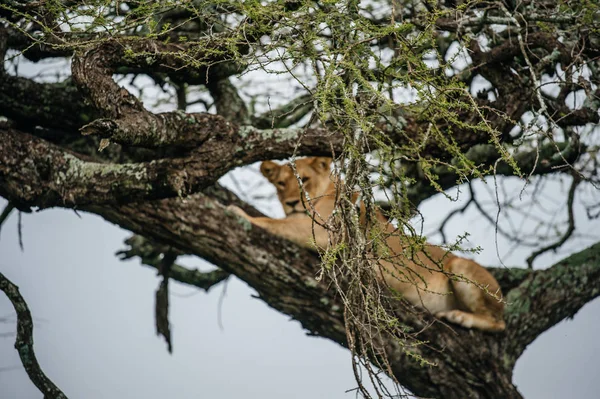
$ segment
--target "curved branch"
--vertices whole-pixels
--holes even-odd
[[[262,128],[264,129],[276,127],[281,128],[288,127],[298,122],[310,112],[313,110],[313,100],[311,94],[304,94],[292,100],[288,103],[274,110],[271,110],[259,116],[255,117],[252,124],[258,128]]]
[[[600,295],[600,242],[586,249],[568,257],[548,269],[531,272],[529,276],[516,288],[510,291],[506,297],[507,305],[505,318],[507,323],[506,352],[505,362],[507,366],[512,367],[525,348],[543,332],[564,319],[572,317],[584,305]]]
[[[567,215],[568,213],[567,229],[557,241],[540,248],[532,253],[526,260],[529,268],[533,269],[533,261],[539,256],[551,250],[555,251],[563,245],[572,235],[575,230],[575,224],[574,209],[573,209],[575,193],[577,187],[581,182],[581,178],[578,174],[574,173],[572,182],[568,192],[567,201]]]
[[[138,99],[115,82],[113,75],[119,67],[126,66],[149,70],[153,73],[176,70],[203,76],[206,84],[208,66],[234,57],[235,53],[221,49],[215,57],[215,44],[211,38],[195,45],[166,43],[148,39],[122,38],[108,41],[74,56],[72,64],[72,76],[79,88],[98,110],[106,117],[82,127],[82,134],[96,134],[123,144],[153,147],[171,145],[193,147],[204,141],[206,137],[202,135],[197,136],[198,130],[194,125],[215,122],[201,114],[186,114],[179,112],[155,114],[146,110]],[[189,84],[190,79],[183,79]]]
[[[30,311],[17,286],[15,285],[0,272],[0,290],[3,291],[11,302],[17,314],[17,333],[15,347],[19,354],[22,363],[30,379],[43,394],[45,398],[67,399],[64,394],[45,374],[41,368],[34,353],[33,340],[33,322]]]

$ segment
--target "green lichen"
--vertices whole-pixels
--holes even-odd
[[[313,278],[308,278],[304,279],[304,285],[310,288],[316,288],[318,285],[318,281]]]

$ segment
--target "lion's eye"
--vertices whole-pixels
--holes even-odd
[[[304,183],[308,181],[309,179],[309,177],[301,177],[302,184],[303,183]]]
[[[283,188],[285,187],[285,182],[281,181],[279,181],[278,183],[277,181],[277,186]]]

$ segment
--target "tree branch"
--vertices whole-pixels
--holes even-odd
[[[512,367],[525,348],[543,332],[566,318],[572,318],[582,306],[600,295],[600,242],[586,249],[570,256],[551,267],[547,269],[530,272],[529,276],[516,288],[510,291],[506,297],[508,305],[505,317],[507,322],[506,353],[505,363],[507,367]]]
[[[17,333],[15,347],[19,354],[22,363],[30,379],[43,394],[45,398],[67,399],[64,394],[45,374],[41,368],[34,353],[33,340],[33,321],[27,304],[21,295],[17,287],[0,272],[0,290],[3,291],[11,302],[17,314]]]
[[[255,289],[263,300],[276,309],[297,319],[312,333],[346,345],[346,337],[339,299],[323,285],[314,280],[320,262],[316,254],[273,236],[226,211],[225,206],[235,200],[235,196],[225,190],[215,188],[206,191],[211,194],[197,194],[182,200],[176,198],[124,205],[83,207],[125,228],[181,250],[199,256],[236,275]],[[590,284],[598,275],[584,273],[577,279],[567,277],[577,273],[572,267],[558,276],[554,274],[543,280],[548,285],[533,292],[528,289],[546,272],[536,272],[507,294],[508,338],[457,328],[450,328],[440,322],[424,328],[436,319],[426,315],[416,316],[409,313],[398,313],[398,321],[421,332],[419,339],[436,344],[415,347],[414,352],[439,364],[434,373],[423,373],[422,367],[406,355],[397,344],[397,338],[387,337],[385,341],[393,372],[406,387],[421,395],[438,396],[460,396],[447,381],[455,379],[458,372],[482,383],[469,385],[485,387],[488,378],[501,379],[510,387],[510,367],[522,349],[514,348],[513,340],[523,343],[522,348],[541,331],[532,332],[535,324],[542,330],[571,314],[564,309],[575,310],[592,297],[598,295],[598,284]],[[572,281],[572,286],[555,288],[563,295],[548,304],[540,300],[555,320],[551,323],[543,323],[547,316],[532,317],[531,313],[540,301],[534,294],[550,295],[556,282]],[[592,292],[578,299],[578,305],[571,304],[558,310],[552,306],[568,302],[565,295],[580,289]],[[519,282],[525,276],[517,272],[502,276],[503,270],[498,276],[505,290]],[[464,345],[486,348],[487,355],[461,350]],[[486,394],[473,391],[477,395],[516,397],[514,393],[490,392]],[[581,270],[598,271],[598,267],[593,268],[584,266]],[[530,303],[530,307],[526,309],[520,303]],[[509,354],[505,362],[505,346]],[[558,270],[564,268],[560,266],[549,270]]]
[[[211,131],[212,137],[201,147],[180,158],[166,158],[144,163],[115,164],[88,162],[46,141],[22,132],[0,128],[0,176],[4,177],[0,182],[0,195],[24,205],[44,207],[57,206],[73,207],[78,205],[110,203],[181,196],[196,192],[211,185],[231,169],[265,159],[288,157],[296,148],[298,155],[331,155],[331,148],[342,149],[343,138],[320,129],[286,129],[260,130],[248,127],[234,131]],[[219,116],[204,114],[208,119],[230,125]]]
[[[220,51],[218,57],[214,55],[212,39],[208,39],[203,43],[196,43],[197,47],[186,44],[165,43],[148,39],[121,38],[108,41],[75,55],[72,64],[72,76],[79,88],[93,104],[106,117],[88,124],[81,129],[83,134],[94,134],[111,139],[122,144],[152,147],[171,145],[189,148],[196,147],[205,140],[206,136],[198,133],[196,126],[222,120],[222,118],[210,118],[202,114],[186,114],[178,112],[155,114],[146,110],[138,99],[115,82],[112,75],[122,66],[146,68],[154,73],[165,71],[186,71],[196,74],[206,75],[208,65],[234,57],[232,51]],[[222,126],[216,131],[225,131]]]
[[[328,284],[318,283],[315,279],[320,261],[316,254],[301,248],[251,225],[245,220],[227,212],[223,204],[204,194],[195,194],[184,201],[173,199],[117,206],[94,206],[85,208],[127,229],[143,234],[168,245],[175,246],[187,253],[193,253],[234,274],[254,288],[265,302],[276,309],[300,321],[305,328],[314,334],[331,339],[343,345],[347,345],[341,304],[333,291],[328,290]],[[501,379],[507,383],[496,392],[489,392],[487,396],[520,397],[513,391],[501,391],[510,386],[510,370],[500,369],[495,366],[494,358],[501,356],[501,347],[498,336],[459,329],[452,329],[439,322],[424,328],[435,320],[429,315],[416,316],[410,313],[398,313],[399,322],[422,332],[418,339],[436,343],[429,346],[410,347],[412,352],[438,363],[435,373],[423,373],[422,366],[407,354],[405,349],[398,345],[398,337],[386,337],[384,344],[392,364],[392,370],[402,383],[414,392],[435,397],[460,396],[451,380],[450,375],[460,370],[470,375],[484,387],[486,378]],[[460,358],[454,356],[454,350],[467,343],[491,349],[489,358],[476,355]]]
[[[584,145],[574,138],[571,142],[548,143],[538,148],[515,153],[513,158],[520,171],[526,175],[542,175],[570,170],[570,165],[574,163],[585,150]],[[471,162],[484,168],[495,167],[495,175],[512,176],[517,175],[517,171],[510,165],[501,159],[501,155],[494,145],[489,144],[473,145],[465,155]],[[407,195],[413,205],[417,206],[424,200],[430,197],[439,191],[432,184],[419,175],[415,183],[408,188]],[[445,166],[441,166],[433,170],[438,178],[436,182],[442,189],[446,190],[456,185],[464,182],[464,177],[459,175],[456,171]],[[419,173],[418,169],[411,174]]]
[[[305,94],[298,97],[278,108],[267,112],[254,118],[252,124],[258,128],[268,129],[269,128],[283,128],[288,127],[302,119],[305,116],[313,110],[313,100],[311,94]]]
[[[163,258],[163,254],[170,250],[168,247],[162,246],[144,238],[138,235],[134,235],[125,241],[125,244],[129,245],[129,249],[120,250],[116,253],[122,261],[135,257],[139,257],[142,263],[159,271],[161,266],[161,262]],[[197,287],[207,292],[214,286],[228,279],[231,274],[219,269],[208,272],[201,272],[197,270],[191,270],[176,264],[171,264],[169,270],[169,277],[179,282]]]
[[[10,215],[13,210],[15,207],[13,203],[10,202],[9,201],[3,210],[0,214],[0,231],[1,231],[3,224]]]

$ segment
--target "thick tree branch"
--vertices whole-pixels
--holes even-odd
[[[319,262],[314,254],[271,236],[233,215],[223,218],[224,206],[203,195],[197,195],[188,199],[185,204],[178,200],[163,200],[151,204],[129,205],[107,208],[94,207],[90,210],[126,228],[140,232],[149,232],[153,238],[172,245],[181,245],[183,249],[200,256],[235,274],[257,290],[262,299],[277,309],[297,319],[310,331],[345,345],[342,316],[337,301],[323,284],[317,284],[313,277]],[[564,318],[570,316],[585,303],[600,294],[600,244],[569,258],[550,269],[538,272],[496,270],[495,273],[506,290],[525,279],[517,288],[508,292],[507,299],[507,336],[503,337],[455,328],[451,330],[437,322],[425,330],[418,338],[437,343],[435,348],[421,347],[416,350],[418,354],[439,363],[434,373],[425,377],[414,361],[403,355],[392,337],[387,345],[395,375],[408,388],[422,395],[461,397],[443,385],[444,373],[473,373],[485,379],[480,372],[491,372],[489,378],[507,378],[509,384],[512,364],[527,344],[543,331]],[[419,329],[424,327],[423,320],[407,314],[398,314],[399,321]],[[474,355],[461,360],[459,354],[461,345],[476,346],[487,353],[483,358],[480,352],[465,351]],[[493,366],[495,356],[506,368],[498,369]],[[501,397],[502,392],[487,392],[488,397]],[[582,293],[573,301],[567,299],[574,292]],[[503,397],[517,397],[515,392],[504,392]],[[446,347],[447,351],[439,353],[436,348]],[[159,214],[161,222],[159,226],[155,223]],[[433,383],[428,378],[441,379]],[[185,210],[189,205],[195,212]],[[286,295],[293,291],[293,297]]]
[[[297,319],[312,333],[332,339],[343,345],[347,345],[341,305],[325,283],[318,283],[314,278],[318,270],[319,260],[315,254],[276,237],[270,235],[232,214],[228,215],[224,205],[203,194],[197,194],[182,201],[174,199],[112,207],[90,207],[86,209],[99,214],[107,219],[135,232],[143,232],[152,238],[168,245],[178,246],[185,252],[195,254],[234,274],[252,286],[263,300],[276,309]],[[406,387],[420,394],[438,397],[460,397],[460,393],[453,391],[453,387],[445,383],[453,372],[461,371],[470,375],[484,387],[486,378],[503,379],[506,383],[500,391],[488,392],[487,397],[519,397],[515,391],[503,391],[510,383],[510,370],[498,369],[492,359],[502,354],[498,336],[465,330],[455,331],[440,323],[435,323],[421,334],[419,338],[437,344],[430,346],[421,346],[414,348],[413,352],[440,364],[433,373],[424,373],[420,365],[409,357],[399,345],[397,338],[388,337],[385,342],[394,373]],[[472,345],[475,338],[479,347],[491,348],[490,357],[481,357],[471,351],[472,355],[462,359],[454,357],[452,348],[466,344]],[[400,321],[420,331],[434,319],[423,314],[424,319],[407,313],[398,315]],[[445,346],[448,351],[440,351]]]
[[[180,195],[186,192],[185,182],[191,181],[184,168],[175,161],[161,160],[155,162],[134,164],[105,164],[85,161],[41,139],[24,133],[0,129],[0,195],[26,206],[38,206],[42,208],[59,205],[72,207],[83,204],[126,201],[136,198],[159,198],[167,196]]]
[[[30,79],[8,75],[0,72],[0,114],[18,123],[21,128],[28,128],[32,129],[36,126],[42,126],[46,128],[58,129],[62,132],[74,132],[79,135],[78,130],[82,124],[90,122],[97,114],[95,109],[85,104],[84,100],[70,79],[59,83],[38,83]]]
[[[506,300],[508,304],[506,318],[507,323],[506,350],[505,362],[508,367],[512,367],[525,348],[542,333],[564,319],[573,317],[582,306],[600,295],[600,242],[580,252],[572,255],[549,268],[544,270],[533,271],[519,286],[508,293]]]
[[[211,39],[195,45],[165,43],[148,39],[122,38],[118,40],[112,40],[75,55],[72,64],[72,74],[75,81],[84,94],[105,117],[87,125],[81,130],[85,134],[97,134],[123,144],[153,147],[169,145],[195,147],[206,139],[204,135],[197,135],[196,124],[204,125],[213,121],[200,114],[166,113],[157,115],[146,110],[138,99],[115,82],[112,75],[122,66],[137,67],[157,73],[157,72],[178,70],[206,76],[208,66],[235,57],[230,51],[219,51],[219,57],[215,56],[215,45]]]
[[[0,183],[0,194],[23,205],[44,207],[110,203],[187,195],[212,185],[216,180],[233,168],[265,159],[286,157],[298,148],[298,155],[330,155],[331,148],[341,149],[344,141],[340,136],[332,135],[321,129],[289,129],[259,130],[251,128],[241,128],[237,131],[212,131],[213,136],[201,147],[180,158],[166,158],[144,163],[115,164],[88,162],[60,148],[41,139],[22,132],[0,128]],[[225,127],[231,126],[219,116],[203,114],[210,120],[223,123]]]
[[[45,374],[41,368],[34,353],[33,328],[33,321],[27,304],[21,295],[17,286],[15,285],[0,272],[0,290],[3,291],[11,302],[17,314],[17,333],[15,347],[19,354],[22,363],[29,377],[38,389],[43,393],[45,398],[67,399],[64,394]]]
[[[83,207],[125,228],[147,236],[162,243],[179,248],[186,253],[195,254],[234,274],[255,288],[263,300],[278,310],[302,322],[303,326],[313,333],[332,339],[342,345],[346,345],[342,308],[325,284],[319,284],[314,279],[320,262],[316,254],[270,235],[232,214],[228,215],[225,206],[235,197],[222,190],[209,190],[211,196],[197,194],[182,200],[176,198],[117,206],[97,206]],[[511,377],[511,362],[504,362],[504,346],[510,344],[500,336],[448,327],[440,323],[435,323],[420,334],[418,338],[431,342],[436,346],[420,346],[415,349],[416,353],[439,364],[433,373],[423,373],[423,369],[397,346],[397,339],[390,337],[385,341],[394,374],[408,388],[422,395],[449,397],[459,397],[466,392],[454,392],[455,385],[445,385],[444,381],[452,381],[456,373],[469,375],[484,387],[488,378],[502,379],[506,384],[499,384],[496,389],[509,389]],[[527,287],[532,285],[530,277],[508,296],[507,319],[512,340],[528,341],[518,338],[522,333],[524,337],[537,336],[527,332],[516,332],[530,329],[533,320],[522,321],[518,315],[520,307],[513,308],[512,302],[523,301],[538,302],[527,298]],[[419,330],[435,319],[425,315],[419,317],[409,314],[398,314],[399,321]],[[473,392],[481,397],[518,397],[516,391]],[[489,352],[483,358],[480,353],[460,350],[463,345],[474,346]],[[514,286],[522,276],[508,276],[504,287]],[[557,320],[568,315],[561,311],[553,310]],[[575,287],[584,280],[571,279]],[[548,328],[550,324],[540,323],[541,328]],[[477,384],[471,384],[468,389],[476,389]],[[521,353],[513,348],[510,353]],[[216,195],[223,203],[215,201]],[[525,291],[515,297],[517,291]],[[548,278],[548,284],[555,279]],[[576,274],[572,268],[569,273]]]

